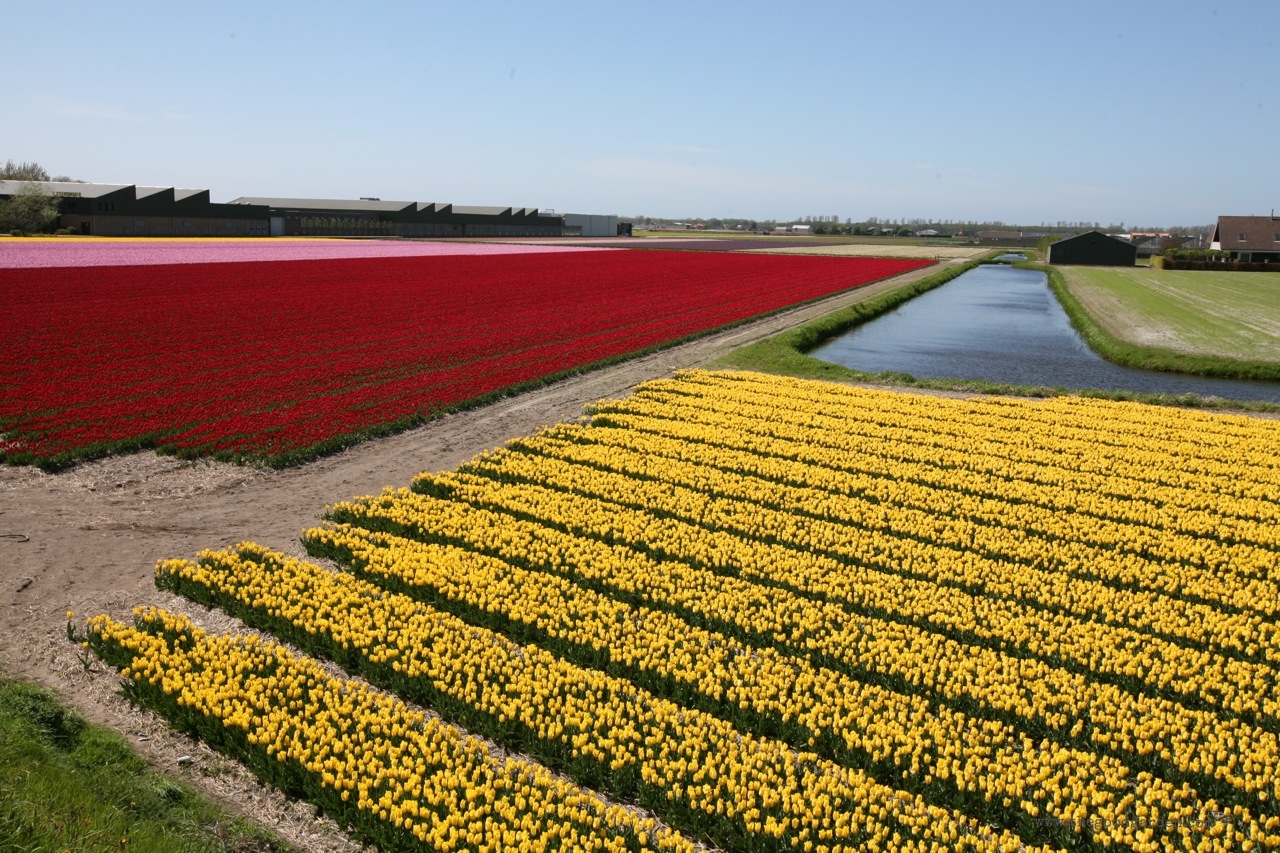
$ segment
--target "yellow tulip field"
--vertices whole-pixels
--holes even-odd
[[[593,406],[581,422],[552,426],[447,472],[327,507],[324,524],[303,532],[308,561],[250,543],[159,563],[156,585],[239,618],[252,632],[210,635],[182,615],[145,607],[130,624],[93,616],[82,639],[125,677],[127,694],[388,850],[688,850],[793,851],[1280,850],[1280,421],[1083,398],[955,398],[857,388],[748,373],[687,371]]]

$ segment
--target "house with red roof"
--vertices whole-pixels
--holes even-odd
[[[1247,262],[1280,262],[1280,217],[1272,216],[1219,216],[1211,238],[1210,249],[1228,252],[1237,260]]]

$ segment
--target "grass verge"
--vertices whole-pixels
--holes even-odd
[[[1015,266],[1047,272],[1050,286],[1069,317],[1071,324],[1093,351],[1107,360],[1123,366],[1220,378],[1271,381],[1280,380],[1280,362],[1240,359],[1223,356],[1188,354],[1166,349],[1137,345],[1112,336],[1093,318],[1071,291],[1060,271],[1054,267],[1037,264],[1021,263]]]
[[[258,853],[289,850],[285,844],[243,818],[232,817],[179,782],[157,775],[123,738],[108,729],[90,724],[44,690],[0,675],[0,850],[27,853],[50,851],[130,851],[154,853]]]
[[[1075,396],[1194,408],[1280,413],[1280,404],[1207,398],[1192,394],[1161,394],[1093,389],[1080,390],[968,380],[921,379],[907,373],[891,372],[869,373],[812,358],[807,353],[828,340],[892,310],[914,297],[937,287],[1002,253],[995,251],[981,259],[949,265],[930,276],[837,311],[790,330],[736,350],[706,366],[710,369],[740,369],[812,379],[865,383],[910,388],[1033,397]],[[1103,357],[1115,361],[1102,338],[1110,338],[1069,294],[1059,274],[1051,268],[1031,261],[1017,262],[1014,266],[1048,272],[1050,283],[1079,334]],[[1226,375],[1230,378],[1268,379],[1279,378],[1266,375],[1204,373],[1200,375]],[[1185,368],[1153,367],[1154,361],[1126,364],[1130,366],[1188,372]],[[1180,358],[1195,358],[1169,353]]]

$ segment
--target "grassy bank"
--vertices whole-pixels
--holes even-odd
[[[1065,270],[1049,267],[1049,282],[1078,332],[1100,356],[1123,366],[1235,379],[1280,381],[1280,274],[1113,268],[1072,268]],[[1179,349],[1147,345],[1136,339],[1142,330],[1157,332]],[[1109,331],[1087,307],[1105,301],[1112,316]],[[1136,330],[1125,336],[1125,329]]]
[[[0,676],[0,850],[28,853],[39,851],[145,851],[159,853],[254,853],[289,849],[282,843],[246,820],[233,818],[180,783],[155,774],[118,734],[90,723],[64,707],[47,691]]]
[[[826,341],[890,311],[912,298],[937,287],[999,254],[1000,250],[990,253],[989,258],[948,265],[926,278],[824,316],[811,322],[729,353],[707,367],[714,369],[743,369],[803,378],[888,385],[897,387],[974,393],[1045,397],[1068,395],[1188,407],[1266,412],[1280,412],[1280,405],[1262,402],[1209,399],[1189,394],[1152,394],[1136,392],[1095,390],[1073,391],[1054,387],[1014,385],[984,381],[923,379],[904,373],[889,372],[869,373],[812,358],[807,353]],[[1084,317],[1076,328],[1092,346],[1096,346],[1083,324],[1093,322],[1077,303],[1073,310],[1064,299],[1063,304],[1075,324],[1077,315]],[[1033,262],[1019,262],[1016,266],[1042,270],[1047,268]],[[1066,292],[1060,277],[1054,292]],[[1050,283],[1055,279],[1050,271]]]

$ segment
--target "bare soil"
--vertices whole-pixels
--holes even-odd
[[[102,612],[126,620],[135,606],[155,603],[188,614],[201,624],[216,626],[218,616],[153,588],[153,568],[160,559],[195,556],[201,549],[227,547],[248,539],[301,557],[300,532],[318,522],[325,505],[392,486],[406,486],[418,472],[448,470],[485,450],[544,426],[578,418],[587,404],[602,398],[623,396],[638,383],[670,374],[674,369],[703,366],[736,347],[748,344],[935,272],[932,266],[622,363],[582,374],[472,410],[448,415],[410,431],[364,444],[291,470],[263,470],[220,463],[183,461],[146,452],[111,457],[51,475],[32,468],[0,468],[0,599],[4,629],[0,636],[0,671],[49,687],[85,716],[125,734],[155,765],[277,831],[285,840],[305,850],[334,851],[358,849],[333,824],[313,818],[311,810],[259,785],[241,766],[170,730],[155,716],[138,711],[117,695],[118,677],[99,663],[81,657],[81,650],[66,639],[67,610],[81,617]]]
[[[1183,342],[1166,327],[1153,325],[1128,305],[1098,287],[1089,287],[1066,268],[1064,275],[1068,288],[1088,313],[1111,337],[1138,345],[1178,351],[1190,351]]]

